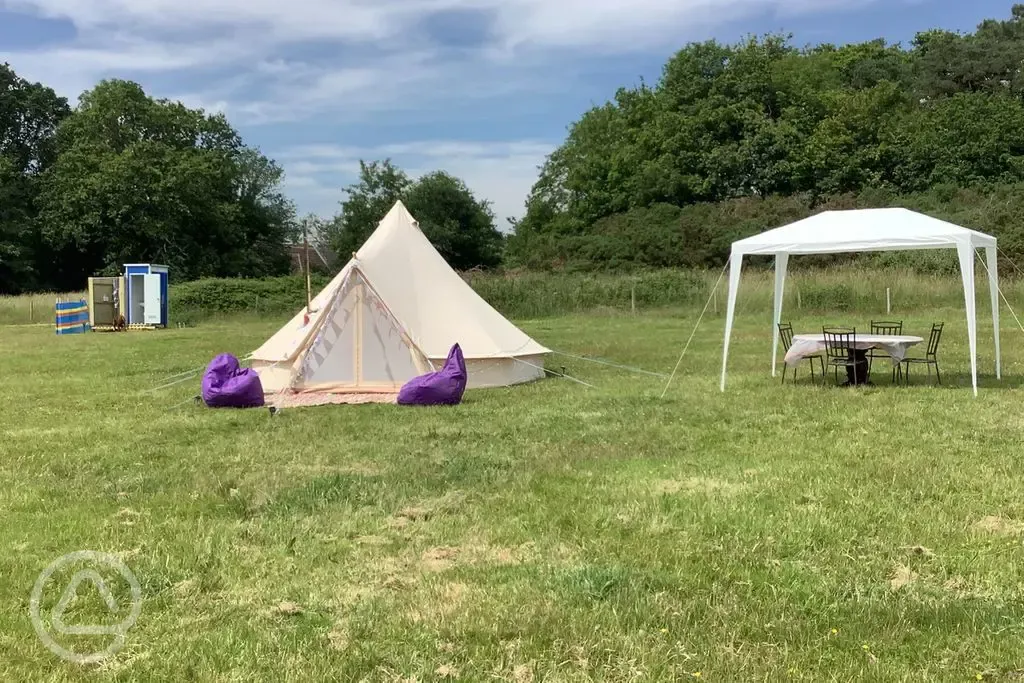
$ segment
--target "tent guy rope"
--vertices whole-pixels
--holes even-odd
[[[1022,331],[1024,331],[1024,326],[1007,299],[1001,288],[997,285],[996,289],[1001,298]],[[979,259],[987,273],[988,271],[988,267],[984,259]],[[1010,261],[1012,265],[1017,266]]]
[[[142,395],[153,393],[163,390],[194,379],[199,373],[198,371],[194,373],[172,382],[168,383],[146,390],[139,392]]]
[[[668,374],[650,371],[639,368],[617,364],[609,361],[571,354],[563,352],[552,350],[553,354],[575,359],[604,365],[619,369],[630,371],[636,373],[662,378],[667,378]]]
[[[1017,272],[1024,275],[1024,271],[1011,259],[1009,257],[1001,248],[997,246],[998,251],[1009,264],[1014,267]]]
[[[660,398],[664,398],[693,339],[700,324],[710,305],[730,263],[732,257],[730,256],[726,262],[706,303],[704,308],[697,321],[675,365],[671,374],[668,379]]]
[[[518,358],[513,358],[514,362],[519,362],[544,372],[550,373],[560,377],[591,388],[598,388],[593,385],[564,373],[560,373],[550,369],[541,367]]]

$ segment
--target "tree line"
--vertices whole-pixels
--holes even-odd
[[[402,197],[417,214],[426,233],[456,268],[498,265],[503,243],[488,204],[476,199],[461,180],[441,171],[413,180],[389,161],[363,163],[359,181],[344,191],[347,196],[334,219],[297,218],[295,205],[282,193],[283,168],[256,148],[247,145],[224,116],[189,108],[179,102],[150,97],[138,83],[108,79],[82,95],[74,108],[47,86],[20,78],[9,65],[0,63],[0,295],[43,290],[82,290],[89,275],[118,274],[126,261],[168,264],[174,281],[211,277],[260,277],[285,274],[291,267],[288,244],[297,242],[305,228],[308,236],[332,246],[343,260],[362,243],[393,203]]]
[[[657,84],[619,89],[612,100],[588,111],[569,128],[567,139],[547,159],[506,248],[507,263],[534,267],[713,266],[724,263],[730,241],[830,207],[905,205],[946,217],[971,215],[974,229],[988,229],[1022,247],[1024,202],[1024,5],[1014,5],[1007,20],[986,20],[968,35],[936,29],[919,33],[907,48],[880,40],[840,46],[794,47],[789,36],[754,37],[730,46],[711,41],[688,44],[668,60]]]
[[[150,98],[137,83],[107,80],[82,95],[74,110],[50,88],[19,78],[8,65],[0,65],[0,292],[12,293],[42,289],[83,289],[88,275],[117,273],[124,262],[149,261],[167,264],[178,277],[186,279],[206,275],[267,275],[288,272],[288,257],[282,245],[294,223],[294,207],[279,191],[282,169],[255,149],[247,146],[222,115],[208,115],[175,102]]]
[[[342,263],[359,247],[393,203],[402,198],[440,252],[458,270],[495,267],[562,268],[710,267],[723,264],[731,241],[828,208],[903,205],[996,234],[1008,255],[1024,262],[1024,4],[1012,6],[1009,19],[983,21],[973,33],[922,31],[907,47],[881,41],[796,48],[788,36],[753,37],[730,46],[714,41],[688,44],[669,59],[657,83],[619,89],[612,100],[590,110],[569,127],[567,138],[546,160],[510,236],[498,232],[489,203],[475,198],[462,180],[440,170],[414,179],[388,160],[361,163],[358,181],[344,189],[337,216],[297,218],[295,205],[282,193],[282,167],[243,140],[225,117],[150,96],[135,82],[108,79],[82,95],[74,107],[47,86],[20,78],[9,65],[0,64],[0,293],[81,289],[89,275],[117,272],[125,261],[158,262],[169,265],[175,281],[207,277],[256,277],[283,274],[291,267],[286,245],[304,233],[333,249]]]

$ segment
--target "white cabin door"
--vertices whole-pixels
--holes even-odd
[[[161,322],[161,276],[156,274],[148,274],[143,276],[144,286],[144,320],[145,324],[152,324],[159,325]]]

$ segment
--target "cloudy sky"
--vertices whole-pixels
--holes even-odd
[[[567,125],[593,104],[608,99],[618,86],[656,80],[666,57],[688,41],[714,37],[731,43],[747,34],[783,30],[794,33],[797,43],[850,42],[883,36],[893,41],[907,41],[919,30],[936,27],[970,31],[983,18],[1009,16],[1010,0],[559,0],[86,0],[0,0],[0,62],[8,61],[20,76],[46,83],[72,100],[103,77],[121,77],[141,82],[151,94],[226,113],[247,140],[284,165],[288,192],[302,211],[332,215],[360,160],[390,157],[412,174],[442,168],[462,177],[478,195],[491,200],[502,227],[506,216],[518,216],[544,156],[563,139]]]

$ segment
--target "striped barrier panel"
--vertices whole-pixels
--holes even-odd
[[[55,309],[56,315],[56,334],[60,335],[84,333],[90,330],[88,305],[85,299],[74,301],[57,301]]]

